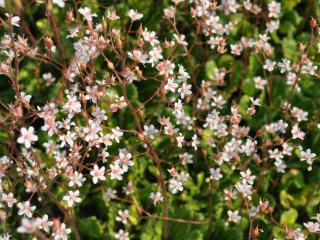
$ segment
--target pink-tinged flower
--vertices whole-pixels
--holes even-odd
[[[50,221],[48,215],[46,214],[41,218],[37,218],[36,221],[37,224],[36,224],[40,231],[41,230],[42,230],[46,232],[47,233],[48,233],[50,232],[49,228],[53,225],[53,221]]]
[[[274,70],[276,63],[275,61],[270,61],[272,60],[267,59],[263,67],[265,69],[270,72],[272,72]]]
[[[319,223],[315,222],[309,222],[302,224],[307,228],[309,232],[313,233],[318,232],[320,231],[320,227]]]
[[[281,3],[275,2],[277,1],[272,1],[272,2],[268,4],[268,8],[269,12],[268,16],[271,18],[271,17],[278,18],[279,13],[280,15],[281,7]]]
[[[112,21],[120,19],[120,18],[117,14],[115,10],[110,10],[112,11],[108,10],[107,11],[107,18],[111,21]]]
[[[13,207],[13,205],[17,202],[16,197],[15,199],[13,193],[7,193],[9,194],[3,193],[1,197],[2,197],[2,201],[6,202],[9,208]]]
[[[313,162],[316,157],[316,154],[311,152],[311,150],[309,149],[305,150],[307,151],[302,151],[300,152],[301,156],[301,161],[305,161],[310,165],[312,165]]]
[[[68,117],[71,118],[72,118],[74,114],[81,112],[81,103],[78,101],[76,96],[68,95],[67,94],[67,98],[68,100],[63,107],[63,109],[69,113]]]
[[[210,168],[209,170],[210,174],[210,178],[211,180],[215,180],[217,181],[223,177],[223,176],[220,172],[220,168],[214,169],[215,168]]]
[[[292,129],[291,134],[292,132],[292,138],[295,139],[299,138],[299,139],[303,140],[305,135],[306,134],[302,131],[300,129],[296,123]]]
[[[118,233],[115,234],[115,238],[119,240],[129,240],[129,233],[124,231],[123,229],[120,229]]]
[[[17,206],[19,208],[18,215],[23,215],[29,218],[31,218],[33,214],[33,212],[36,208],[36,206],[31,206],[29,201],[24,201],[26,202],[18,203]]]
[[[233,222],[237,223],[241,218],[239,215],[239,211],[238,210],[234,211],[228,210],[227,215],[228,213],[228,220],[229,222]]]
[[[116,160],[116,161],[122,168],[123,172],[127,172],[129,167],[134,165],[134,162],[130,159],[132,158],[132,154],[130,153],[125,149],[120,149],[119,154],[119,159]]]
[[[121,167],[118,162],[113,163],[115,164],[110,164],[110,170],[111,168],[110,177],[113,181],[114,179],[118,180],[122,180],[122,175],[124,172],[122,168]]]
[[[118,215],[116,217],[116,221],[122,222],[123,224],[127,224],[128,221],[127,220],[129,216],[129,212],[126,208],[126,210],[120,210],[118,211]]]
[[[253,185],[253,182],[256,177],[257,176],[251,175],[251,170],[249,169],[248,168],[246,172],[240,172],[240,173],[243,183],[247,183],[251,185]]]
[[[96,165],[94,165],[94,169],[89,173],[93,176],[92,180],[94,184],[97,184],[98,180],[104,181],[105,179],[106,181],[106,177],[104,175],[105,171],[105,167],[104,166],[99,169],[100,168]]]
[[[76,171],[71,175],[69,177],[69,186],[72,187],[76,185],[79,187],[81,187],[83,183],[86,179],[87,178],[83,177],[83,174]]]
[[[92,17],[97,17],[97,14],[95,13],[92,14],[90,9],[87,7],[83,8],[81,8],[78,10],[81,15],[83,15],[84,18],[89,22],[93,21],[92,20]]]
[[[255,87],[258,89],[263,90],[265,85],[266,85],[267,81],[264,79],[263,79],[259,76],[254,78],[255,83]]]
[[[131,9],[130,9],[128,13],[128,15],[132,21],[136,21],[141,19],[143,18],[143,14],[140,13],[135,10]]]
[[[181,99],[182,99],[186,98],[184,97],[187,96],[192,94],[191,89],[191,84],[189,84],[183,83],[181,87],[178,90],[178,91],[180,94]]]
[[[171,178],[169,181],[169,188],[173,194],[175,194],[179,191],[183,191],[183,186],[182,182],[175,178]]]
[[[21,222],[21,227],[20,225],[17,229],[17,232],[22,233],[31,233],[37,230],[37,222],[33,219],[23,218]]]
[[[20,95],[20,100],[25,103],[30,103],[30,101],[32,97],[32,96],[25,93],[26,92],[21,92]]]
[[[18,139],[17,142],[21,144],[24,144],[26,148],[30,148],[32,143],[38,140],[38,138],[34,133],[34,128],[32,126],[27,129],[25,127],[21,128],[21,135]]]
[[[308,62],[308,64],[302,66],[302,73],[310,74],[311,75],[315,75],[315,71],[319,68],[316,66],[314,66],[312,62]]]
[[[174,68],[175,68],[175,64],[168,60],[164,60],[166,61],[160,62],[157,66],[157,70],[158,70],[160,75],[169,74],[173,74]]]
[[[162,202],[163,201],[163,197],[161,193],[159,192],[155,192],[157,193],[152,192],[150,195],[150,199],[152,200],[154,206],[157,205],[158,202]]]
[[[68,206],[68,207],[72,207],[75,203],[77,203],[81,202],[81,198],[79,197],[80,193],[79,190],[75,190],[77,191],[68,191],[68,194],[63,197],[63,200],[67,202]]]
[[[52,234],[52,235],[54,239],[55,240],[66,240],[68,239],[68,235],[71,233],[71,229],[66,227],[65,223],[62,223],[60,227],[55,231]]]

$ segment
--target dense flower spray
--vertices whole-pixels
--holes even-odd
[[[320,28],[316,20],[309,15],[310,26],[297,45],[289,37],[281,47],[278,32],[283,33],[283,16],[285,12],[280,2],[271,0],[261,4],[256,1],[220,0],[174,0],[162,5],[161,20],[154,29],[143,20],[149,16],[142,11],[98,5],[104,10],[63,0],[38,1],[37,6],[45,9],[45,25],[38,21],[36,26],[49,25],[44,34],[38,40],[23,16],[26,10],[18,4],[0,1],[1,11],[5,12],[1,21],[5,31],[1,36],[1,52],[0,75],[10,84],[11,102],[1,102],[0,126],[6,137],[0,160],[0,217],[3,223],[1,239],[20,239],[20,234],[43,239],[161,239],[175,239],[169,224],[186,224],[200,226],[201,231],[192,233],[200,239],[213,239],[220,220],[224,231],[231,234],[233,228],[240,231],[239,239],[265,239],[273,234],[273,239],[288,239],[301,240],[320,235],[320,215],[316,209],[320,202],[318,192],[306,191],[296,200],[281,184],[285,183],[302,192],[304,184],[303,174],[311,177],[315,188],[319,187],[316,173],[319,169],[317,143],[319,139],[319,99],[301,102],[302,96],[309,97],[306,89],[320,79],[318,61]],[[23,78],[30,70],[28,63],[39,66],[37,76],[40,88],[52,88],[55,94],[35,93],[30,90],[33,80]],[[145,238],[148,228],[156,228],[157,236]],[[87,226],[93,227],[92,234],[82,230]],[[291,52],[285,44],[291,44],[295,51]],[[303,208],[300,214],[296,207]]]

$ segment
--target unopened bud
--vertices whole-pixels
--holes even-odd
[[[102,23],[102,28],[104,32],[107,30],[107,23],[104,17],[102,19],[101,25]]]
[[[310,24],[311,28],[315,28],[317,25],[317,24],[316,20],[312,17],[311,16]]]
[[[52,49],[50,48],[54,45],[52,39],[48,37],[46,37],[44,38],[45,44],[47,49]]]
[[[144,135],[142,133],[138,133],[138,137],[140,141],[144,141],[145,139]]]
[[[70,10],[68,11],[67,12],[67,20],[68,22],[72,22],[74,20],[74,16],[72,11]]]
[[[107,60],[107,64],[109,69],[114,70],[114,65],[111,61]]]
[[[254,238],[258,237],[259,236],[261,231],[258,226],[256,226],[253,231],[252,234]]]

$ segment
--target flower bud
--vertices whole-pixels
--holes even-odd
[[[311,16],[310,25],[312,29],[316,27],[317,25],[317,24],[316,20],[312,17]]]

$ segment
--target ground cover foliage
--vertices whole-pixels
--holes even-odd
[[[320,46],[320,13],[319,2],[315,0],[242,1],[238,0],[121,0],[117,1],[79,0],[0,0],[0,177],[1,181],[0,196],[1,239],[193,239],[221,239],[225,240],[256,239],[318,239],[320,235],[320,167],[319,163],[320,115],[319,107],[320,87],[319,62]]]

